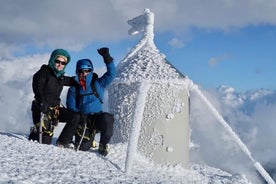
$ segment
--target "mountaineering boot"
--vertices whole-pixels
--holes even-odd
[[[39,140],[39,134],[36,127],[34,126],[30,128],[30,134],[28,138],[28,140],[34,141],[38,142]]]
[[[91,137],[92,142],[91,146],[92,148],[96,148],[97,144],[95,140],[95,136],[97,132],[95,131],[97,130],[92,130]]]
[[[91,146],[92,148],[96,148],[97,144],[95,140],[93,140]]]
[[[104,156],[106,156],[108,153],[108,145],[106,144],[101,144],[100,142],[99,146],[99,150],[98,148],[99,155],[100,154]]]
[[[31,127],[30,132],[30,134],[28,138],[30,141],[39,142],[39,132],[38,127]],[[52,135],[54,134],[49,134],[49,132],[42,132],[42,144],[51,144],[52,140]]]

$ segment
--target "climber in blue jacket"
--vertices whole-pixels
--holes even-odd
[[[77,61],[76,68],[76,73],[75,80],[78,84],[70,87],[68,91],[66,104],[68,109],[80,113],[82,118],[78,124],[66,124],[57,141],[57,145],[61,147],[70,143],[75,135],[75,147],[79,144],[82,137],[82,140],[79,149],[85,151],[90,149],[94,140],[95,132],[100,132],[101,136],[100,137],[99,148],[98,150],[100,154],[106,156],[108,152],[108,144],[113,134],[113,127],[114,119],[112,114],[103,111],[102,105],[103,101],[104,93],[105,88],[113,81],[116,76],[116,68],[112,58],[109,53],[109,49],[105,47],[97,50],[99,54],[103,57],[104,63],[106,64],[107,70],[102,76],[98,78],[97,74],[93,73],[94,70],[93,65],[90,59],[82,59]],[[84,130],[84,125],[87,127]]]

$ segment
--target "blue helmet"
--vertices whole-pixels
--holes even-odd
[[[76,72],[77,74],[79,70],[86,69],[90,69],[93,73],[94,67],[93,69],[93,65],[90,59],[80,59],[82,60],[78,60],[76,66]]]

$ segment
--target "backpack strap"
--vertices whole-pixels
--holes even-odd
[[[89,93],[81,95],[79,93],[79,85],[76,86],[76,95],[77,101],[84,96],[91,95],[95,95],[96,97],[96,99],[97,97],[102,104],[103,104],[103,102],[98,93],[95,86],[95,82],[98,78],[98,75],[95,73],[93,73],[93,77],[90,86],[91,84],[91,88],[93,92],[91,93]]]
[[[99,100],[103,105],[103,102],[99,95],[99,94],[96,89],[95,85],[95,81],[98,79],[98,75],[95,73],[93,73],[93,77],[91,83],[91,88],[93,92],[93,93]]]

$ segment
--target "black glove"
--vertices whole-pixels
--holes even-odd
[[[109,52],[109,48],[103,47],[104,48],[97,49],[98,53],[103,57],[105,63],[108,64],[112,62],[113,60],[114,59],[110,56]]]
[[[44,113],[47,113],[49,109],[49,105],[46,103],[41,103],[40,106],[40,111]]]

